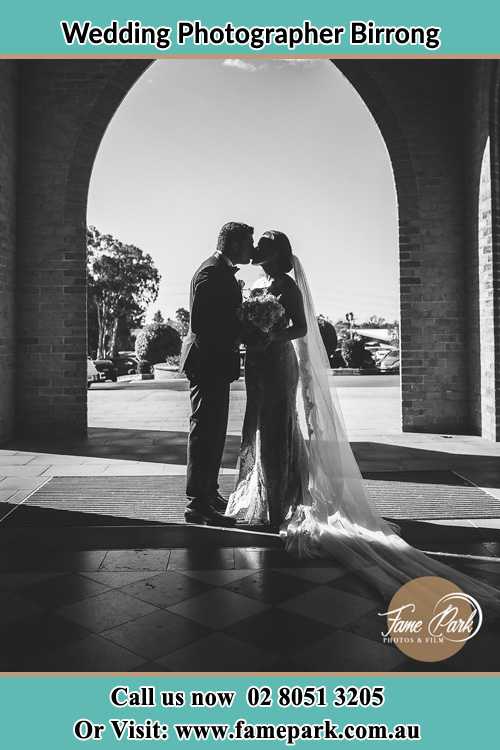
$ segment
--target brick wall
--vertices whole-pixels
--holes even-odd
[[[22,147],[19,162],[18,203],[18,270],[17,283],[18,357],[16,423],[18,433],[57,435],[85,434],[87,421],[86,364],[86,264],[85,234],[87,193],[92,165],[101,137],[120,101],[148,63],[141,61],[28,61],[20,64],[20,85],[19,136]]]
[[[359,61],[337,63],[361,94],[376,119],[386,143],[394,170],[398,200],[400,242],[402,417],[403,429],[407,431],[450,432],[465,432],[470,428],[466,344],[467,338],[465,304],[465,220],[463,126],[465,62],[459,61]]]
[[[4,61],[0,63],[0,443],[6,441],[12,432],[14,416],[14,381],[15,347],[14,295],[15,236],[15,181],[16,159],[16,63]]]

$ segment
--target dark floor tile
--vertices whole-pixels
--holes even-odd
[[[147,603],[125,594],[119,590],[111,590],[107,592],[73,604],[66,605],[58,609],[58,614],[96,633],[109,629],[157,610],[157,608]]]
[[[43,610],[38,604],[23,596],[11,591],[2,591],[0,594],[0,626],[3,627],[9,626],[15,628],[15,623],[30,618],[37,618],[43,614]]]
[[[336,628],[341,628],[350,623],[355,621],[374,608],[373,600],[328,586],[317,586],[279,605],[283,609],[297,613],[330,625]]]
[[[224,632],[246,642],[252,643],[267,651],[275,653],[285,653],[294,652],[301,648],[327,636],[332,632],[332,628],[326,624],[312,620],[298,614],[273,608],[261,614],[251,617],[227,627]]]
[[[88,636],[88,631],[76,624],[54,615],[44,615],[37,618],[30,618],[24,621],[16,623],[15,627],[7,626],[0,628],[0,670],[15,671],[28,671],[33,669],[33,664],[37,662],[39,655],[61,647]]]
[[[211,570],[190,570],[185,569],[181,571],[182,575],[192,577],[205,583],[214,586],[225,586],[252,574],[252,569],[237,570],[233,569]]]
[[[382,632],[386,632],[387,626],[387,622],[386,617],[381,616],[377,613],[383,610],[376,608],[343,627],[342,630],[353,633],[378,643],[382,643]]]
[[[500,671],[500,632],[496,632],[480,631],[477,636],[465,643],[462,649],[452,657],[441,664],[446,664],[446,671]]]
[[[457,671],[453,667],[450,659],[437,662],[427,662],[419,661],[409,658],[398,665],[392,671],[400,672],[423,673],[429,672],[430,673],[436,673]]]
[[[207,591],[212,587],[194,578],[188,577],[173,570],[142,581],[136,582],[121,588],[123,592],[160,607],[166,608],[179,602]]]
[[[285,568],[277,569],[281,572],[291,576],[297,577],[312,583],[320,584],[324,584],[341,577],[345,575],[346,571],[342,568],[333,564],[332,565],[319,567],[315,566]]]
[[[273,655],[249,643],[244,643],[223,633],[214,633],[204,638],[200,639],[190,645],[155,661],[173,671],[243,671],[266,670],[272,668]]]
[[[215,629],[220,630],[234,623],[263,611],[268,605],[262,602],[232,592],[221,588],[213,588],[199,595],[185,600],[169,607],[169,611]]]
[[[140,655],[146,659],[152,660],[176,650],[206,635],[210,632],[199,624],[165,611],[158,611],[101,633],[102,636]]]
[[[311,646],[307,647],[295,655],[290,661],[296,670],[316,671],[389,671],[406,661],[406,657],[394,646],[379,644],[356,635],[342,631],[336,631],[335,633]]]
[[[61,575],[25,588],[23,592],[24,596],[35,602],[44,609],[52,609],[70,603],[76,602],[101,593],[108,591],[108,587],[87,578],[74,574],[68,575]]]
[[[143,658],[93,633],[85,638],[49,652],[40,654],[32,660],[32,671],[68,671],[73,672],[129,671],[144,662]]]
[[[329,587],[347,592],[371,600],[376,604],[384,604],[385,602],[376,589],[365,580],[354,573],[347,573],[343,576],[335,579],[328,583]]]
[[[58,572],[10,572],[8,573],[0,573],[0,591],[9,591],[16,592],[44,581],[50,580],[65,574]]]
[[[316,585],[316,584],[272,570],[267,569],[265,570],[259,570],[239,580],[226,585],[225,588],[229,589],[234,592],[271,604],[282,602],[290,598],[309,590]]]
[[[204,570],[227,569],[234,569],[234,552],[233,548],[220,548],[216,549],[204,548],[196,549],[173,549],[170,558],[168,568],[170,570]]]

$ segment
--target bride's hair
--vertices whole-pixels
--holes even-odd
[[[289,239],[283,232],[276,230],[271,230],[265,232],[259,241],[258,246],[264,257],[269,254],[271,263],[282,273],[287,273],[291,271],[293,267],[293,257],[291,245]]]

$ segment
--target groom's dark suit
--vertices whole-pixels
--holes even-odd
[[[190,303],[191,315],[191,330],[183,345],[180,368],[190,380],[191,412],[188,450],[186,494],[191,501],[190,506],[199,509],[208,506],[217,493],[219,473],[227,430],[230,382],[239,378],[240,369],[238,339],[241,325],[237,313],[242,301],[241,289],[235,277],[236,269],[222,254],[215,254],[206,260],[195,273],[191,283]]]

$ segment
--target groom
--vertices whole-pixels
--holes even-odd
[[[208,525],[233,526],[236,519],[224,515],[226,500],[218,493],[218,477],[225,441],[228,419],[230,382],[239,379],[240,370],[239,347],[240,323],[237,312],[242,302],[241,288],[235,277],[237,270],[236,263],[246,264],[250,262],[253,252],[253,228],[243,223],[229,222],[224,225],[219,234],[216,252],[203,262],[195,273],[191,283],[190,300],[190,330],[183,342],[180,367],[190,381],[191,410],[187,464],[187,505],[184,516],[188,523]]]

